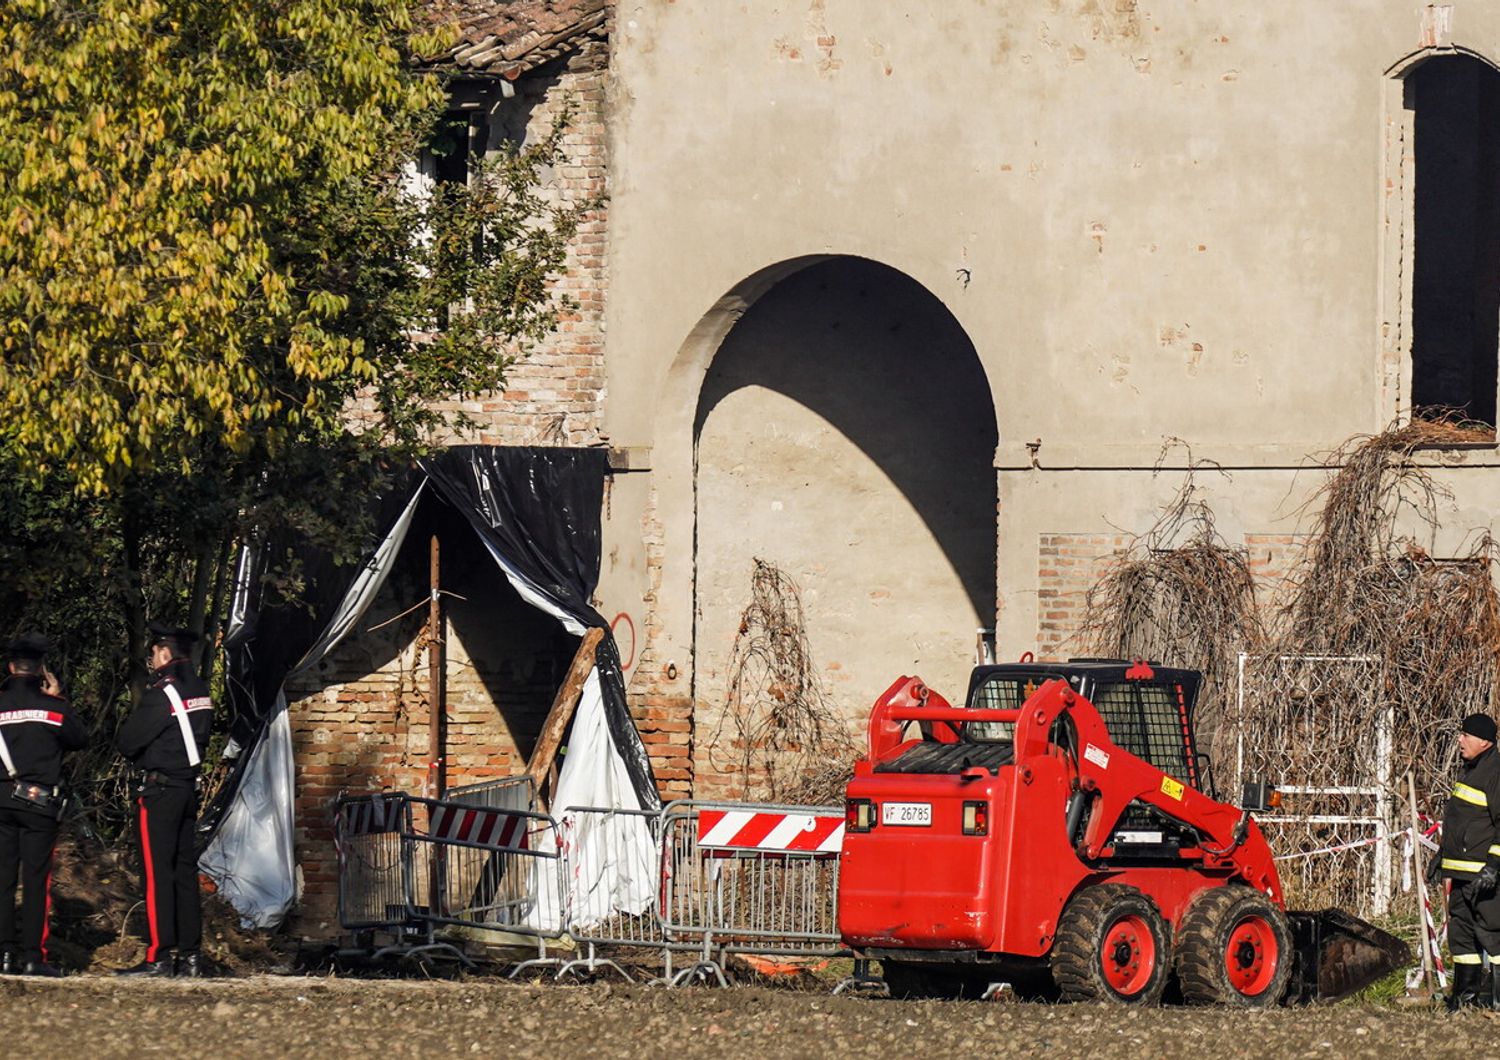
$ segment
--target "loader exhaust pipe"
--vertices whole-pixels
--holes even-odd
[[[1337,909],[1326,909],[1319,911],[1288,911],[1293,939],[1294,965],[1285,1000],[1289,1004],[1336,1001],[1375,983],[1391,973],[1412,963],[1415,958],[1408,944],[1372,924]]]

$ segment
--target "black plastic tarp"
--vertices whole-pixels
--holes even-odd
[[[618,652],[607,622],[591,603],[600,572],[603,487],[608,468],[605,449],[466,446],[451,448],[421,464],[440,495],[462,514],[493,553],[579,625],[605,631],[595,656],[611,738],[622,758],[642,807],[656,808],[659,804],[648,756],[628,711],[624,679]]]
[[[608,728],[642,807],[660,806],[646,750],[629,714],[618,651],[605,620],[590,603],[598,581],[601,559],[601,519],[607,455],[603,449],[466,446],[450,448],[421,461],[418,467],[395,475],[388,493],[370,500],[378,540],[384,537],[423,482],[463,516],[514,582],[518,578],[532,589],[532,603],[579,627],[596,627],[605,631],[596,656]],[[236,795],[242,771],[273,717],[286,678],[318,640],[361,568],[357,565],[337,566],[327,554],[279,540],[245,559],[241,572],[246,591],[237,595],[238,620],[225,644],[232,737],[240,749],[232,774],[200,817],[199,840],[207,844]],[[290,549],[299,556],[306,586],[296,604],[265,609],[259,583],[267,554]]]

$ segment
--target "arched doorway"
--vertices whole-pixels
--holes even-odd
[[[863,258],[835,257],[817,261],[779,280],[749,306],[721,341],[703,379],[694,421],[696,520],[694,598],[695,793],[757,795],[732,774],[744,760],[743,733],[724,721],[724,704],[758,695],[769,710],[790,691],[760,660],[761,670],[743,681],[753,572],[758,559],[784,577],[801,599],[779,601],[794,619],[799,607],[810,672],[831,712],[854,733],[875,697],[898,675],[917,673],[954,700],[963,696],[979,628],[994,624],[997,479],[992,465],[998,434],[990,387],[973,345],[947,308],[919,283],[899,271]]]

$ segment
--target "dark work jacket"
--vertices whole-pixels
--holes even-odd
[[[16,779],[50,787],[60,783],[63,753],[83,748],[89,739],[86,727],[66,699],[47,694],[42,689],[40,676],[12,675],[0,688],[0,728],[17,770]],[[0,779],[4,779],[5,769],[0,763]]]
[[[1440,866],[1444,876],[1457,880],[1472,880],[1492,856],[1500,861],[1500,792],[1500,754],[1493,746],[1463,765],[1444,813],[1440,854]]]
[[[139,704],[117,732],[116,745],[121,754],[136,768],[160,773],[172,779],[191,782],[200,771],[190,764],[182,733],[164,689],[170,685],[175,688],[185,707],[200,759],[206,758],[213,717],[213,706],[207,685],[196,674],[187,660],[176,660],[156,673]]]

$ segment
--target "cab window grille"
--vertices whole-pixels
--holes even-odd
[[[1114,743],[1166,773],[1197,785],[1190,738],[1178,698],[1171,686],[1132,682],[1102,684],[1091,701],[1102,717]]]
[[[1038,679],[997,677],[987,680],[975,690],[971,706],[976,709],[995,710],[1017,710],[1027,697],[1040,683]],[[965,727],[965,736],[974,741],[993,742],[1012,741],[1014,737],[1014,724],[1003,722],[986,722],[982,723],[968,723]]]

